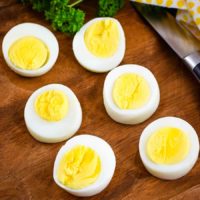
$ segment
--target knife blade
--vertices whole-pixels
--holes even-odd
[[[166,10],[157,11],[155,7],[150,5],[146,5],[144,6],[140,3],[133,2],[134,7],[139,13],[155,30],[165,41],[174,51],[183,61],[194,75],[200,83],[200,41],[197,39],[178,22],[176,20],[173,14],[169,13],[171,12]]]

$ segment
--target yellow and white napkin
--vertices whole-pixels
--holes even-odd
[[[141,3],[149,4],[154,5],[178,9],[177,15],[176,17],[178,21],[196,37],[199,39],[200,39],[200,0],[131,0],[133,1]]]

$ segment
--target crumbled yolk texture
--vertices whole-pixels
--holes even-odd
[[[118,77],[114,83],[112,94],[113,99],[115,104],[121,109],[136,109],[141,107],[145,105],[148,101],[150,97],[150,90],[149,86],[147,82],[142,76],[132,73],[126,73]]]
[[[188,154],[190,149],[190,142],[188,136],[181,130],[177,128],[171,127],[166,127],[159,129],[152,134],[149,138],[147,142],[146,151],[148,156],[154,163],[159,164],[176,164],[184,160]]]
[[[102,20],[95,22],[85,30],[84,38],[86,46],[91,53],[96,56],[104,58],[113,56],[117,50],[119,45],[119,31],[117,23],[115,21],[108,19],[104,19],[106,20]]]
[[[100,174],[101,170],[101,161],[99,156],[94,150],[89,147],[82,145],[77,145],[66,153],[62,158],[60,161],[57,173],[57,175],[59,182],[68,187],[72,189],[81,189],[86,187],[92,184],[96,181]]]
[[[67,95],[63,92],[58,90],[50,90],[44,92],[37,97],[35,101],[35,105],[34,105],[36,113],[42,118],[48,121],[58,121],[62,119],[67,115],[69,106],[68,99]]]
[[[8,54],[10,60],[16,67],[27,70],[33,70],[41,68],[47,61],[49,52],[48,49],[44,43],[39,39],[35,37],[31,36],[26,36],[14,42],[9,49]]]

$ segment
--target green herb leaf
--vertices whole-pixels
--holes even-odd
[[[50,10],[45,12],[46,19],[50,20],[54,29],[62,32],[67,33],[71,35],[77,32],[82,26],[84,22],[85,14],[82,10],[76,9],[75,8],[66,6],[61,4],[58,6],[54,5],[56,6],[50,6]],[[55,0],[57,1],[59,0]],[[56,2],[52,2],[54,3]]]
[[[99,0],[99,10],[98,15],[102,17],[111,17],[115,15],[116,15],[117,12],[122,8],[124,4],[124,0]]]

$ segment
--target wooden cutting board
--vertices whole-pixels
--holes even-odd
[[[55,156],[64,142],[53,144],[43,144],[33,139],[29,134],[25,126],[23,115],[24,107],[28,98],[34,91],[40,87],[50,83],[61,83],[70,87],[75,93],[79,99],[83,110],[83,119],[81,127],[77,134],[89,133],[101,137],[110,143],[116,155],[117,163],[115,174],[109,186],[101,194],[86,199],[111,200],[130,200],[135,199],[139,200],[152,199],[200,199],[200,162],[199,160],[190,173],[181,179],[173,181],[166,181],[160,180],[152,176],[146,171],[141,162],[138,151],[138,143],[140,135],[144,128],[151,122],[159,117],[170,116],[175,116],[180,117],[188,121],[196,130],[200,134],[200,88],[198,83],[175,54],[138,15],[127,1],[126,7],[115,17],[121,22],[125,32],[127,44],[125,56],[122,64],[135,63],[148,67],[154,74],[158,81],[161,92],[161,100],[159,108],[153,116],[142,124],[131,126],[118,124],[109,118],[104,109],[102,98],[102,89],[106,73],[102,74],[91,73],[80,66],[75,59],[72,50],[72,38],[58,32],[54,32],[59,42],[60,50],[58,59],[52,70],[47,74],[37,78],[26,78],[18,76],[8,68],[3,58],[2,52],[0,52],[0,156],[0,199],[16,200],[36,200],[49,199],[58,200],[62,199],[73,200],[78,198],[72,196],[57,186],[53,180],[52,173]],[[42,15],[36,13],[18,3],[14,3],[7,7],[0,8],[0,43],[8,30],[18,23],[27,22],[33,22],[41,24],[51,29],[49,23],[45,21]],[[87,20],[92,18],[96,15],[95,2],[90,0],[84,2],[83,8],[87,11]]]

